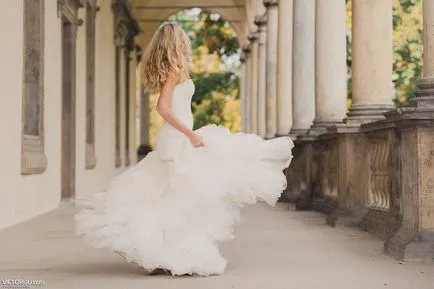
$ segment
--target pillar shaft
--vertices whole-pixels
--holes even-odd
[[[148,93],[146,93],[143,87],[143,85],[140,85],[140,144],[146,144],[146,145],[150,144],[150,137],[149,132],[150,122],[149,101],[149,97]]]
[[[244,114],[243,112],[244,120],[243,118],[244,127],[245,131],[249,133],[251,132],[250,120],[251,114],[250,116],[251,108],[251,99],[249,93],[249,88],[252,82],[251,75],[251,57],[250,53],[251,51],[250,46],[247,42],[247,44],[243,46],[244,60],[244,70],[243,68],[244,76],[244,90],[242,96],[244,97],[243,102],[243,106]]]
[[[409,100],[412,106],[427,107],[434,107],[434,15],[433,17],[434,9],[434,2],[426,0],[423,3],[423,57],[424,71],[423,78],[420,82],[415,92],[415,97]]]
[[[266,137],[271,138],[275,137],[277,133],[277,68],[278,22],[278,0],[264,0],[264,4],[267,9],[267,34],[266,79]]]
[[[292,55],[293,33],[293,0],[287,0],[285,1],[280,1],[279,4],[278,50],[277,84],[277,135],[288,135],[292,126]]]
[[[393,49],[392,34],[393,29],[392,8],[392,0],[373,1],[367,0],[359,0],[353,1],[352,8],[352,78],[353,100],[350,111],[349,119],[355,119],[363,121],[370,121],[384,118],[383,113],[388,110],[393,108],[392,93],[392,53]]]
[[[244,52],[245,51],[243,51],[240,58],[241,64],[241,81],[240,88],[241,110],[241,129],[243,132],[247,132],[248,127],[247,123],[248,119],[247,100],[247,77],[248,77],[247,73],[246,64],[246,56]]]
[[[266,53],[267,49],[266,44],[267,40],[266,19],[266,15],[256,16],[255,23],[258,27],[258,75],[258,131],[258,135],[262,137],[266,137],[266,74]]]
[[[434,14],[433,16],[434,10],[434,2],[428,0],[423,2],[423,44],[424,52],[423,56],[424,70],[423,79],[434,79]]]
[[[293,106],[293,124],[291,133],[296,135],[306,133],[312,124],[315,114],[315,4],[315,0],[294,0],[293,55],[293,76],[292,80],[293,84],[292,96]]]
[[[249,125],[250,123],[251,132],[257,134],[258,132],[258,73],[258,38],[257,33],[250,33],[249,38],[251,49],[250,57],[251,61],[251,69],[249,89],[248,91],[251,102],[250,109],[251,109],[250,114]]]
[[[341,122],[346,114],[346,97],[347,76],[346,53],[346,32],[345,28],[346,20],[346,12],[345,1],[341,0],[330,0],[326,1],[320,0],[316,0],[316,41],[315,45],[316,77],[316,112],[314,124],[314,128],[326,127]]]

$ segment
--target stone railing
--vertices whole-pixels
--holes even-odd
[[[385,114],[386,119],[357,125],[349,123],[339,124],[329,128],[327,132],[316,136],[307,135],[297,138],[293,164],[288,170],[288,186],[292,199],[297,201],[297,208],[311,208],[325,212],[327,224],[336,225],[338,220],[342,222],[348,221],[385,240],[385,251],[403,260],[417,260],[434,261],[434,199],[433,195],[434,173],[434,105],[423,111],[420,107],[408,107],[391,111]]]
[[[379,122],[360,126],[356,132],[336,129],[332,130],[315,140],[308,141],[304,140],[297,143],[293,162],[288,171],[288,188],[286,193],[290,195],[292,200],[299,199],[297,205],[302,208],[311,207],[327,214],[327,222],[332,225],[343,215],[350,216],[352,221],[356,220],[362,228],[384,239],[394,232],[401,218],[400,211],[400,204],[401,198],[398,185],[400,174],[400,146],[398,130],[392,125],[385,122]]]
[[[368,134],[369,141],[369,153],[368,158],[370,174],[370,178],[369,201],[368,206],[373,209],[383,211],[387,211],[389,210],[391,194],[391,176],[392,172],[390,154],[391,156],[391,148],[388,136],[388,131],[381,131],[377,133]]]
[[[392,234],[395,230],[397,220],[401,219],[399,210],[400,204],[400,193],[397,185],[399,182],[400,168],[399,161],[396,157],[399,153],[399,143],[397,139],[397,131],[395,127],[389,126],[383,122],[378,122],[364,125],[362,130],[367,140],[368,149],[367,162],[367,167],[369,174],[368,198],[367,203],[368,212],[361,223],[361,227],[379,237],[385,239]]]

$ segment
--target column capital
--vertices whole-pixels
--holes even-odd
[[[242,51],[246,56],[247,58],[249,54],[250,54],[251,50],[251,48],[250,43],[247,43],[242,46]]]
[[[254,20],[254,24],[258,26],[259,30],[260,29],[266,25],[267,23],[267,14],[262,14],[264,15],[256,15]]]
[[[243,50],[240,55],[240,61],[243,65],[245,62],[247,57],[245,53],[244,52]]]
[[[263,5],[267,8],[275,6],[278,6],[279,2],[278,0],[263,0]]]
[[[250,42],[252,43],[258,40],[258,35],[257,31],[252,32],[254,31],[250,32],[248,36],[249,37],[247,37]]]

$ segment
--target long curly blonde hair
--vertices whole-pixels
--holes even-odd
[[[191,44],[188,36],[177,23],[167,22],[160,26],[154,35],[150,43],[144,51],[142,60],[140,64],[141,78],[145,88],[148,93],[157,93],[165,83],[170,72],[179,76],[179,82],[182,82],[189,78],[189,66],[191,59]]]

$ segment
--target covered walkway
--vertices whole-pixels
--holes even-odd
[[[363,289],[391,288],[396,289],[434,289],[434,265],[401,263],[383,253],[383,242],[373,236],[354,228],[341,225],[333,229],[325,225],[323,216],[315,212],[295,212],[289,205],[281,204],[276,208],[271,208],[262,204],[247,209],[244,213],[244,224],[236,229],[236,239],[223,245],[222,250],[230,261],[225,275],[214,277],[188,277],[148,276],[142,273],[135,265],[129,264],[110,250],[92,248],[81,238],[75,235],[71,216],[77,208],[68,204],[63,204],[58,209],[19,225],[2,230],[0,242],[0,279],[16,278],[20,279],[43,280],[46,286],[34,286],[29,288],[52,288],[56,289],[85,288],[108,288],[197,289],[308,289],[312,288]]]

